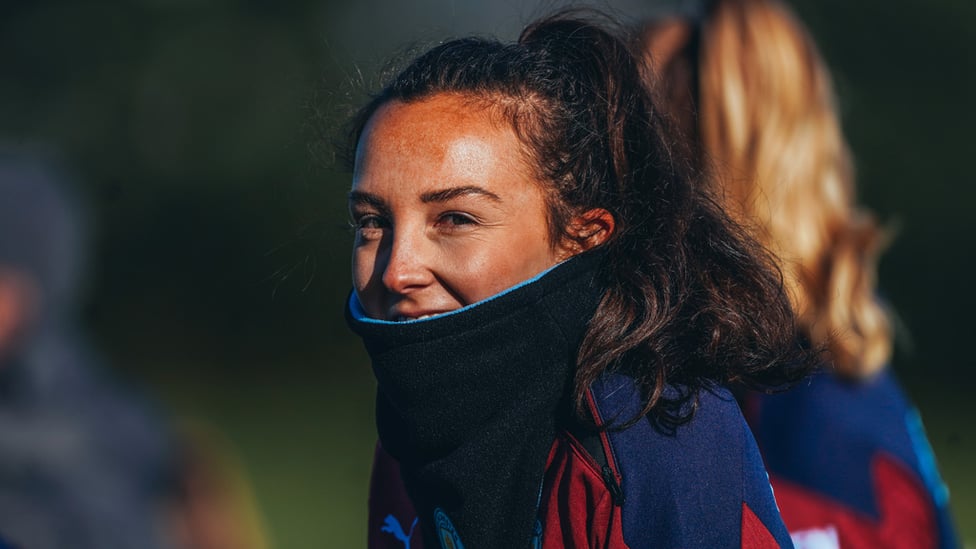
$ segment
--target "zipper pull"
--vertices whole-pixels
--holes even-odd
[[[610,492],[613,504],[621,507],[624,502],[624,495],[613,471],[608,464],[602,467],[602,477]]]

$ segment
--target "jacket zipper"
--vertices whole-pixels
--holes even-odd
[[[602,477],[610,492],[612,501],[615,506],[621,506],[624,502],[624,495],[613,471],[609,465],[604,465],[602,468]]]

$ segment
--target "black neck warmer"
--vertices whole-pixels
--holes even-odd
[[[595,277],[604,254],[592,251],[575,257],[535,278],[487,300],[444,315],[421,320],[395,323],[364,318],[353,295],[346,315],[351,328],[363,338],[378,382],[377,421],[379,436],[385,449],[400,462],[404,484],[418,512],[426,546],[474,549],[526,548],[532,540],[544,471],[561,416],[569,413],[575,360],[585,329],[603,293]]]

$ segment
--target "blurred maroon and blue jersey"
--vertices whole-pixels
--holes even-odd
[[[908,402],[892,375],[886,371],[868,381],[850,382],[833,375],[819,375],[791,391],[776,395],[750,395],[746,401],[746,412],[765,459],[781,513],[796,546],[801,549],[863,548],[948,549],[958,547],[948,510],[948,492],[940,477],[918,413]]]

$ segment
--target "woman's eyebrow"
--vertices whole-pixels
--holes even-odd
[[[389,207],[383,199],[373,194],[361,191],[352,190],[348,194],[348,201],[350,206],[359,205],[366,205],[375,208],[385,215],[385,214],[389,213]]]
[[[445,202],[461,196],[471,194],[483,196],[497,202],[502,202],[501,198],[497,194],[478,186],[471,185],[454,187],[441,190],[425,192],[420,197],[421,201],[425,203],[438,202]]]

